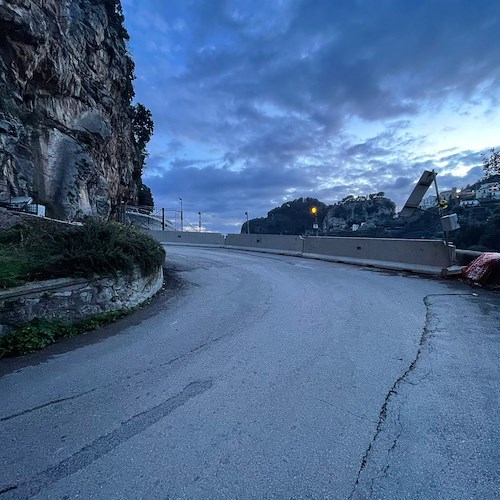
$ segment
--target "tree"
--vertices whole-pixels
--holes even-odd
[[[495,151],[495,147],[490,149],[490,154],[484,153],[481,154],[483,163],[484,179],[489,179],[495,176],[500,175],[500,151]]]
[[[328,207],[317,198],[301,198],[287,202],[269,211],[266,218],[252,219],[249,225],[251,233],[274,234],[286,234],[297,235],[305,233],[312,230],[312,225],[317,217],[319,225],[325,217]],[[311,213],[312,206],[317,208],[317,216]],[[246,222],[242,226],[241,232],[245,233],[247,229]]]
[[[117,31],[119,35],[123,40],[128,41],[130,37],[124,25],[124,16],[122,6],[120,0],[105,0],[104,4],[108,17],[110,21],[110,25]]]
[[[154,124],[150,110],[140,103],[139,103],[132,107],[132,122],[134,138],[137,146],[141,152],[143,152],[146,158],[147,156],[146,146],[149,141],[154,130]]]
[[[140,163],[138,174],[139,179],[142,175],[145,159],[149,156],[146,147],[154,131],[154,124],[150,110],[140,103],[139,103],[134,106],[131,106],[132,130],[134,141],[139,155]]]
[[[138,191],[138,205],[141,206],[154,207],[154,202],[151,190],[149,187],[144,184],[141,184]]]

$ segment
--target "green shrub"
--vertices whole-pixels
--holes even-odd
[[[115,275],[119,271],[131,273],[137,265],[144,275],[152,275],[165,260],[165,252],[161,244],[134,228],[113,222],[104,222],[89,218],[82,226],[54,226],[48,227],[41,224],[17,227],[0,234],[0,287],[8,287],[30,281],[62,277],[91,277],[95,274],[104,275]]]
[[[133,311],[133,309],[127,309],[94,315],[81,321],[74,323],[59,319],[47,320],[38,318],[6,335],[0,337],[0,358],[5,357],[9,357],[28,354],[39,350],[62,339],[70,338],[82,333],[95,329],[102,325],[113,322]]]

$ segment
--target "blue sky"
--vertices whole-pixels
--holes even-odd
[[[136,64],[136,99],[152,110],[155,128],[143,181],[152,188],[156,207],[176,208],[182,196],[187,221],[196,226],[200,210],[206,231],[238,232],[247,209],[252,217],[264,216],[274,207],[294,198],[310,196],[331,204],[349,194],[365,194],[383,191],[401,207],[424,169],[437,169],[440,188],[462,187],[482,177],[480,153],[500,144],[500,44],[497,37],[500,24],[500,0],[122,0],[132,53]]]

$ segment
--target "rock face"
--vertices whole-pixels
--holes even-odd
[[[121,24],[116,22],[115,0],[0,0],[0,194],[14,196],[32,196],[35,202],[46,205],[48,216],[70,220],[86,215],[108,216],[121,201],[135,201],[137,194],[136,180],[140,167],[131,127],[130,111],[132,62],[126,51]]]
[[[376,227],[392,220],[395,213],[395,204],[389,199],[382,196],[372,195],[368,197],[358,197],[350,196],[332,206],[328,211],[323,221],[323,230],[327,233],[332,233],[350,228],[355,224],[359,225],[363,224],[367,227]]]

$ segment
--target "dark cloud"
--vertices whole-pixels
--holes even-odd
[[[327,203],[351,193],[360,194],[384,190],[400,204],[424,169],[439,168],[443,185],[461,184],[478,174],[479,151],[457,149],[429,155],[423,148],[428,133],[412,131],[413,120],[428,111],[439,115],[441,109],[453,102],[457,117],[470,112],[463,105],[490,105],[490,115],[499,96],[500,70],[500,44],[496,43],[500,14],[499,0],[421,0],[413,3],[396,0],[285,0],[278,2],[239,0],[123,0],[138,77],[136,83],[137,98],[153,110],[155,128],[146,180],[152,188],[158,204],[181,196],[201,209],[229,223],[247,209],[260,216],[285,199],[303,196],[324,196]],[[354,120],[380,125],[381,130],[355,138],[349,128]],[[445,123],[448,132],[458,128],[460,123]],[[454,173],[469,168],[465,177]]]
[[[279,204],[285,202],[284,197],[280,197],[277,193],[284,193],[299,186],[302,192],[291,197],[307,196],[309,191],[314,190],[315,178],[310,176],[309,181],[303,177],[304,173],[301,169],[254,167],[247,167],[239,171],[235,171],[211,165],[201,169],[190,166],[181,166],[174,160],[171,167],[159,176],[146,176],[145,180],[155,193],[159,193],[155,198],[156,206],[170,206],[177,203],[178,198],[182,196],[187,219],[192,221],[196,220],[196,212],[201,211],[208,215],[218,214],[219,219],[225,219],[227,223],[217,222],[217,227],[221,230],[234,231],[235,227],[230,224],[243,220],[245,211],[249,210],[255,217],[265,214],[273,208],[272,202]],[[157,158],[161,165],[166,160]],[[156,171],[155,165],[150,166]]]

